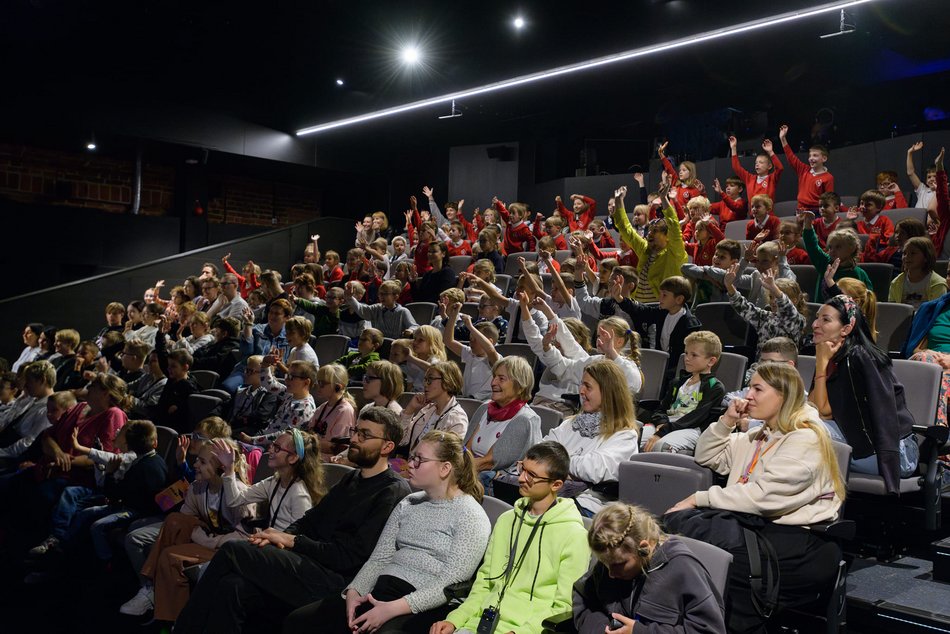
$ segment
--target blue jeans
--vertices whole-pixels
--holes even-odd
[[[902,478],[911,477],[916,471],[919,459],[919,448],[915,435],[911,434],[899,442],[900,474]],[[855,459],[851,458],[850,469],[856,473],[872,475],[880,475],[877,462],[876,453],[869,456]],[[837,441],[848,444],[840,429],[834,421],[822,421],[832,438]]]
[[[95,505],[97,500],[102,501],[101,495],[94,489],[78,486],[67,486],[62,491],[53,509],[51,519],[51,535],[63,542],[75,537],[77,531],[70,530],[74,517],[82,510]]]

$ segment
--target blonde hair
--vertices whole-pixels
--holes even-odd
[[[487,282],[494,283],[496,279],[496,274],[494,264],[489,259],[481,259],[476,261],[473,267],[473,272],[477,275],[481,272],[487,273]]]
[[[574,318],[566,318],[562,321],[568,329],[572,336],[585,352],[589,353],[592,349],[591,344],[591,330],[581,320]]]
[[[807,316],[807,299],[800,286],[797,281],[785,278],[780,278],[775,280],[775,284],[782,293],[784,293],[795,308],[802,316]],[[805,329],[808,326],[806,317]]]
[[[770,213],[773,209],[773,201],[768,195],[764,194],[759,194],[754,196],[750,202],[750,207],[754,207],[758,203],[762,203]]]
[[[422,325],[414,332],[413,338],[419,337],[423,341],[428,342],[430,358],[434,356],[441,361],[447,360],[447,357],[441,332],[435,328],[429,325]]]
[[[433,446],[436,460],[451,463],[455,485],[464,493],[473,497],[477,502],[481,503],[484,496],[484,488],[479,479],[473,460],[472,452],[465,450],[461,437],[452,431],[432,430],[423,435],[419,440],[418,444],[426,443]]]
[[[588,545],[600,562],[612,562],[626,555],[633,555],[637,557],[642,568],[649,568],[651,549],[640,548],[641,541],[646,541],[654,547],[666,541],[667,537],[651,514],[641,507],[618,502],[612,502],[605,505],[594,517],[588,533]]]
[[[610,330],[615,338],[622,339],[627,349],[623,354],[628,358],[635,362],[639,367],[641,358],[640,351],[640,335],[636,331],[632,330],[627,322],[618,316],[612,316],[603,319],[598,322],[598,327],[603,327]]]
[[[313,330],[313,324],[307,319],[301,316],[290,317],[285,324],[285,330],[288,332],[294,332],[302,336],[305,344],[308,342]]]
[[[705,355],[718,358],[722,355],[722,344],[720,338],[712,331],[705,330],[692,332],[684,340],[684,346],[696,344],[701,346]]]
[[[855,230],[849,229],[838,229],[830,233],[826,241],[828,245],[840,243],[846,243],[851,247],[852,252],[848,259],[856,262],[861,249],[860,240]]]
[[[464,291],[456,287],[451,287],[441,292],[439,296],[440,298],[447,297],[451,302],[456,303],[464,303],[465,299]]]
[[[607,359],[601,359],[590,364],[584,369],[584,373],[590,376],[599,386],[602,399],[600,409],[601,414],[600,437],[606,439],[618,432],[627,429],[636,429],[636,416],[634,399],[623,373],[615,362]]]
[[[366,372],[371,372],[380,378],[380,394],[391,400],[397,399],[403,392],[405,383],[403,374],[400,368],[387,360],[381,360],[370,363],[366,367]]]
[[[781,249],[775,241],[769,241],[757,246],[756,253],[757,258],[761,258],[765,256],[772,260],[777,260],[781,252]]]
[[[317,371],[317,380],[341,386],[341,398],[347,401],[356,410],[356,402],[352,395],[348,392],[347,388],[349,377],[347,370],[341,365],[335,363],[331,363],[320,367]],[[309,362],[301,362],[306,363],[312,367]]]
[[[112,405],[121,409],[126,410],[130,409],[132,403],[128,394],[126,382],[116,375],[108,374],[100,372],[89,382],[88,387],[97,387],[106,392]]]
[[[708,198],[704,196],[697,196],[689,200],[687,204],[687,210],[691,211],[697,207],[702,209],[704,213],[708,213],[710,210],[710,202]]]
[[[757,366],[755,374],[782,396],[782,404],[777,416],[776,431],[787,434],[799,429],[810,429],[816,434],[823,465],[828,470],[833,483],[835,493],[842,502],[846,496],[846,488],[841,476],[837,458],[829,434],[823,425],[812,423],[809,417],[809,412],[805,403],[805,388],[800,374],[797,369],[785,363],[766,362]]]
[[[878,334],[876,327],[876,317],[877,301],[876,294],[872,291],[868,289],[864,282],[855,278],[840,278],[836,283],[843,293],[854,299],[858,305],[871,333],[872,340],[876,342]]]
[[[208,439],[219,438],[230,438],[232,431],[230,426],[223,418],[216,416],[211,416],[201,420],[195,427],[196,432]]]
[[[461,394],[464,386],[463,376],[461,371],[456,363],[449,361],[442,361],[431,365],[426,372],[427,375],[429,371],[438,372],[441,376],[442,380],[441,382],[443,390],[453,396],[457,396]]]

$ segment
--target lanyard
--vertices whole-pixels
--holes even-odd
[[[219,493],[217,512],[213,522],[211,517],[210,508],[208,499],[210,487],[209,485],[205,490],[205,507],[211,526],[212,532],[217,533],[222,532],[223,525],[222,518],[222,509],[224,494],[224,488],[223,483]]]
[[[440,422],[453,410],[459,406],[454,396],[451,401],[454,403],[451,407],[447,407],[445,411],[439,416],[431,427],[431,429],[437,429]],[[419,440],[429,428],[429,425],[425,425],[422,431],[416,439],[411,441],[410,452],[418,444]],[[418,417],[413,421],[410,435],[410,439],[414,433],[417,424],[422,418]]]
[[[763,441],[761,438],[757,443],[753,456],[746,468],[738,480],[738,483],[743,484],[748,482],[752,471],[754,470],[761,456],[762,456],[775,446],[778,443],[770,443],[763,451],[762,448]]]
[[[557,503],[556,499],[553,505],[538,517],[526,541],[521,554],[516,564],[514,561],[517,545],[518,538],[524,523],[527,507],[523,511],[518,527],[517,532],[512,534],[509,539],[510,547],[508,561],[504,575],[504,580],[497,604],[500,607],[507,589],[518,573],[528,552],[531,543],[539,527],[541,527],[543,517],[550,508],[553,508]]]
[[[324,423],[340,403],[345,399],[341,397],[328,411],[326,408],[326,404],[323,405],[323,410],[321,413],[320,417],[312,426],[318,433],[322,435],[326,433],[327,427]]]
[[[274,527],[279,511],[288,493],[297,480],[295,476],[291,482],[284,491],[276,507],[273,504],[277,491],[280,486],[280,482],[279,477],[275,477],[276,486],[272,492],[269,503],[269,517],[268,527]]]

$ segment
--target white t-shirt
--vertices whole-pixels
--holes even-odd
[[[469,346],[462,345],[461,359],[464,365],[463,386],[464,396],[479,400],[486,400],[490,398],[491,392],[492,369],[485,358],[475,356]]]
[[[676,326],[678,322],[685,314],[685,308],[681,308],[676,314],[669,314],[665,317],[660,336],[660,349],[664,351],[669,351],[670,338],[672,331]]]
[[[319,368],[320,365],[316,354],[314,350],[308,343],[305,343],[301,346],[292,348],[288,361],[310,361],[315,367]]]
[[[935,195],[935,192],[928,187],[925,182],[922,182],[915,191],[917,197],[916,208],[927,209]]]

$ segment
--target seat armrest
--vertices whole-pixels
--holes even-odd
[[[929,426],[913,425],[913,431],[938,444],[938,446],[943,446],[947,441],[950,434],[950,428],[942,426],[934,425]]]
[[[661,406],[661,401],[658,399],[647,399],[636,402],[638,407],[641,411],[653,412],[660,410]]]
[[[543,620],[542,625],[542,630],[557,632],[574,632],[573,615],[572,611],[566,611]]]
[[[853,539],[856,531],[856,523],[852,520],[838,520],[834,522],[827,522],[810,525],[807,528],[812,532],[816,534],[830,539],[848,541]]]
[[[463,602],[469,594],[473,585],[473,580],[468,580],[449,585],[444,587],[443,591],[446,598],[449,602],[456,600]]]

